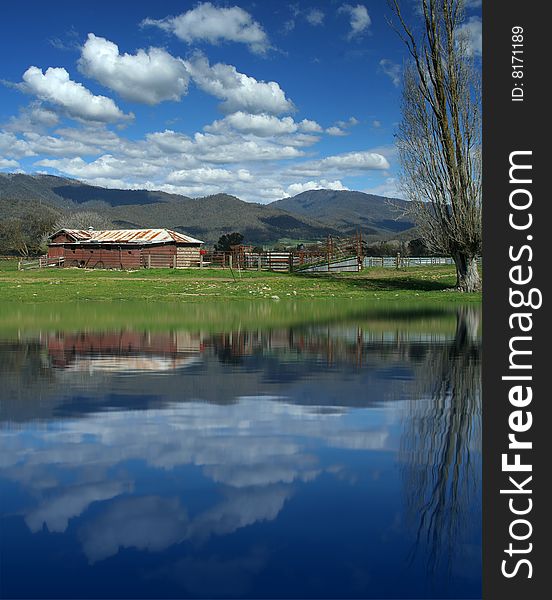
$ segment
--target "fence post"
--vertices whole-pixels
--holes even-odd
[[[199,264],[200,268],[203,268],[203,254],[200,253],[200,259]]]
[[[262,270],[262,257],[260,253],[259,252],[257,259],[257,270],[260,271]]]
[[[147,257],[147,268],[150,269],[151,267],[151,254],[148,254]]]
[[[233,256],[231,253],[229,256],[229,267],[232,271],[233,265]]]
[[[172,264],[174,270],[175,269],[177,268],[177,258],[176,254],[171,258],[173,258],[172,260],[173,266]]]

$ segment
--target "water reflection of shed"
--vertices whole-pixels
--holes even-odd
[[[161,371],[174,369],[193,364],[199,357],[203,347],[200,335],[183,332],[156,333],[129,331],[110,332],[94,332],[50,334],[46,341],[51,362],[54,367],[79,370],[126,371]]]
[[[48,258],[57,260],[63,266],[98,268],[114,268],[131,269],[145,267],[177,268],[196,267],[200,265],[201,256],[200,251],[203,242],[185,234],[166,229],[108,230],[91,230],[61,229],[50,236],[48,243]]]

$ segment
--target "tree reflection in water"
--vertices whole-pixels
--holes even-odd
[[[429,573],[446,573],[449,577],[455,562],[461,558],[466,533],[474,526],[474,506],[480,502],[481,390],[481,346],[479,334],[480,309],[473,307],[460,307],[457,313],[457,323],[454,341],[441,345],[435,345],[419,363],[415,373],[420,385],[419,395],[414,395],[408,402],[400,450],[402,463],[408,518],[417,531],[416,538],[410,559],[414,561],[424,547],[427,552],[427,568]]]

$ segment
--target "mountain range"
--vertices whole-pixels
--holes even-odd
[[[0,216],[18,216],[23,210],[43,208],[60,214],[77,211],[95,211],[112,221],[115,227],[127,228],[164,227],[184,232],[210,243],[217,241],[221,234],[237,231],[243,234],[245,243],[266,244],[280,241],[317,240],[329,235],[338,236],[350,235],[360,231],[366,241],[415,237],[414,225],[405,215],[406,201],[352,191],[312,190],[267,204],[245,202],[234,196],[223,194],[197,198],[157,191],[112,189],[89,185],[77,180],[48,175],[13,174],[0,174]]]

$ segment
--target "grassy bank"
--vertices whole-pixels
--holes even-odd
[[[0,339],[22,339],[43,332],[68,332],[119,331],[124,330],[158,332],[175,331],[200,331],[206,333],[269,330],[278,330],[292,327],[296,329],[337,325],[353,328],[364,327],[374,332],[428,332],[449,333],[454,331],[458,307],[452,304],[414,305],[381,302],[351,300],[337,301],[319,299],[313,302],[298,301],[280,302],[269,301],[201,302],[184,303],[156,302],[90,302],[18,304],[14,303],[6,304],[0,314]],[[474,304],[472,308],[479,311],[479,306]]]
[[[481,294],[464,294],[450,289],[455,283],[454,267],[446,265],[408,268],[399,270],[376,268],[365,269],[362,273],[303,275],[249,271],[240,273],[214,269],[190,270],[151,269],[130,272],[75,269],[47,269],[17,272],[17,261],[0,261],[0,304],[13,303],[43,303],[125,300],[184,302],[197,302],[219,300],[271,300],[368,299],[391,301],[454,303],[480,302]]]

